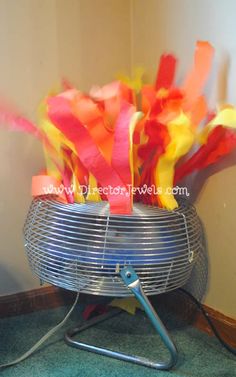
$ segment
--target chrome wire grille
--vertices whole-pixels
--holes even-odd
[[[168,211],[154,207],[135,203],[132,215],[110,215],[108,202],[104,202],[80,204],[62,204],[52,198],[39,197],[33,200],[24,227],[25,246],[31,268],[38,277],[44,281],[70,290],[99,295],[120,297],[132,295],[124,285],[119,275],[119,271],[123,266],[131,264],[140,278],[144,291],[148,295],[163,293],[177,288],[184,285],[188,279],[201,247],[202,240],[200,223],[194,207],[184,200],[180,201],[180,207],[174,211]]]

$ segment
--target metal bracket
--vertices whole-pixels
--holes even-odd
[[[75,335],[92,326],[116,315],[122,311],[120,310],[113,310],[113,311],[99,316],[88,321],[80,327],[69,330],[65,335],[65,340],[68,345],[84,350],[107,356],[121,360],[126,361],[160,370],[169,370],[177,363],[177,350],[166,329],[143,291],[140,281],[132,266],[127,266],[120,271],[120,275],[128,289],[130,289],[142,306],[152,324],[170,353],[170,359],[165,362],[155,362],[142,357],[126,354],[80,342],[73,339]]]

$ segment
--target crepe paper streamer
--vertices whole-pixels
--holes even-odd
[[[147,140],[147,138],[143,131],[145,122],[145,118],[143,113],[141,112],[135,112],[131,120],[129,136],[130,138],[130,143],[131,147],[130,152],[130,158],[129,158],[131,170],[132,180],[132,187],[138,187],[140,184],[140,169],[142,165],[142,160],[139,156],[138,153],[140,146],[140,144],[144,144]]]
[[[6,125],[11,129],[9,130],[25,132],[31,134],[36,137],[36,138],[41,139],[41,135],[36,125],[35,125],[31,122],[16,112],[16,111],[9,107],[9,105],[4,103],[1,100],[0,107],[0,123],[4,125]]]
[[[138,154],[141,159],[149,164],[154,152],[157,148],[162,150],[159,152],[163,152],[162,148],[165,141],[166,136],[163,132],[168,132],[166,126],[160,123],[155,119],[150,119],[152,120],[147,120],[145,123],[144,130],[145,128],[145,133],[148,137],[148,142],[143,145],[140,146],[138,150]]]
[[[176,184],[180,181],[186,176],[193,173],[195,171],[205,168],[210,165],[217,162],[220,158],[230,153],[236,146],[236,132],[228,129],[221,126],[218,126],[212,130],[208,137],[206,144],[202,146],[195,152],[191,158],[186,161],[186,162],[176,169],[175,176],[175,182]]]
[[[33,197],[41,196],[45,196],[48,195],[57,197],[57,199],[65,203],[67,202],[67,200],[65,196],[64,188],[60,181],[59,181],[54,178],[47,175],[38,175],[32,177],[32,183],[31,192]]]
[[[73,176],[73,168],[71,160],[71,156],[73,152],[68,148],[66,146],[62,146],[62,152],[64,163],[64,168],[62,178],[62,182],[65,188],[65,195],[68,203],[74,204],[74,193],[73,180],[72,182]]]
[[[211,152],[203,162],[202,167],[203,168],[204,168],[219,161],[220,158],[227,155],[228,154],[236,147],[236,134],[234,130],[231,130],[224,128],[224,134],[222,138],[220,139],[218,144],[215,149]],[[217,126],[214,131],[218,128]]]
[[[141,305],[137,300],[135,297],[128,297],[130,298],[114,299],[109,303],[109,307],[110,306],[119,308],[127,312],[132,315],[134,315],[135,314],[137,309],[139,309],[143,310],[142,306]]]
[[[152,150],[151,159],[149,163],[145,162],[142,168],[141,176],[140,181],[140,191],[137,191],[135,199],[145,204],[154,205],[160,204],[158,198],[153,192],[149,193],[149,192],[144,190],[146,190],[146,188],[151,187],[149,188],[155,187],[155,183],[153,175],[153,173],[159,157],[160,156],[159,152],[160,151],[156,152],[156,148]]]
[[[85,203],[85,199],[86,193],[84,190],[89,184],[89,172],[86,170],[76,154],[74,144],[71,150],[70,147],[62,146],[62,156],[64,163],[65,167],[68,171],[71,183],[65,176],[65,171],[61,178],[63,182],[68,182],[66,186],[69,195],[72,187],[73,193],[73,198],[76,203]],[[72,144],[67,141],[67,146]]]
[[[214,115],[208,111],[206,100],[202,93],[210,70],[213,54],[213,48],[208,42],[198,41],[196,47],[193,66],[181,87],[175,87],[174,82],[177,60],[172,54],[162,55],[154,84],[142,86],[143,69],[137,67],[132,78],[122,77],[123,82],[116,81],[102,87],[93,87],[88,95],[77,90],[66,80],[62,80],[63,93],[53,92],[45,99],[41,108],[39,129],[0,100],[0,123],[8,123],[10,128],[30,133],[42,141],[45,155],[47,178],[42,174],[34,179],[33,192],[37,195],[45,195],[43,188],[48,178],[52,189],[47,195],[54,195],[64,203],[109,200],[111,213],[128,214],[132,211],[133,196],[129,186],[141,189],[145,185],[155,187],[158,194],[150,193],[136,194],[135,199],[151,205],[158,205],[170,210],[175,209],[178,205],[172,194],[173,184],[194,171],[202,169],[216,162],[236,147],[236,109],[227,105]],[[190,158],[175,169],[176,164],[180,158],[188,153],[194,141],[199,143],[200,147]],[[138,98],[134,93],[140,91],[142,114],[136,111]],[[106,195],[99,189],[110,188]],[[196,128],[203,126],[201,132]]]
[[[56,128],[47,118],[45,101],[42,101],[38,107],[38,118],[39,128],[41,132],[45,135],[47,135],[47,140],[43,139],[42,141],[45,161],[47,173],[48,175],[53,177],[59,181],[63,180],[62,179],[63,171],[63,163],[61,150],[62,136],[60,132]]]
[[[71,169],[73,173],[72,178],[72,186],[74,190],[74,201],[77,203],[85,203],[85,197],[86,193],[84,188],[88,186],[89,178],[89,174],[87,170],[87,168],[86,170],[76,154],[72,151],[70,158],[71,165]]]
[[[13,110],[7,105],[2,102],[0,105],[0,122],[8,125],[11,130],[24,132],[32,135],[41,141],[46,148],[51,151],[51,159],[54,165],[58,171],[60,168],[57,164],[57,154],[53,146],[50,142],[45,132],[39,128],[31,122],[17,113]]]
[[[73,106],[72,104],[75,113],[82,123],[86,124],[86,127],[90,128],[102,120],[102,112],[97,103],[87,96],[86,96],[79,92],[74,92],[74,94],[72,98],[71,97],[72,102]]]
[[[53,167],[51,172],[51,176],[55,178],[55,174],[53,174],[55,167],[58,174],[59,175],[61,184],[65,186],[66,190],[67,193],[67,190],[69,194],[68,196],[66,195],[67,198],[70,203],[73,203],[72,194],[71,196],[69,187],[71,183],[70,181],[72,177],[73,172],[71,172],[71,167],[70,163],[69,158],[63,151],[63,148],[60,149],[60,154],[59,156],[57,153],[54,147],[49,142],[46,146],[47,153],[49,154],[51,161]],[[61,160],[63,161],[63,166],[61,166],[59,159],[60,155],[61,156]]]
[[[104,101],[110,98],[117,96],[118,90],[119,90],[120,82],[118,81],[114,81],[102,87],[97,86],[93,86],[90,90],[89,94],[91,98],[97,101]]]
[[[230,107],[226,108],[225,108],[217,113],[217,114],[210,122],[207,127],[211,128],[210,129],[216,126],[221,125],[225,127],[234,128],[236,128],[236,108]]]
[[[70,81],[66,78],[64,77],[63,79],[62,77],[61,84],[64,92],[65,91],[75,88],[74,87]]]
[[[199,124],[203,121],[208,114],[208,110],[207,103],[204,97],[203,96],[199,96],[192,106],[191,111],[189,114],[193,127],[196,129]]]
[[[46,165],[47,175],[54,177],[58,180],[62,180],[63,165],[64,165],[61,149],[62,139],[61,134],[52,123],[45,119],[40,122],[41,130],[46,134],[49,140],[51,148],[47,144],[43,143],[44,156]],[[56,158],[56,163],[54,162]]]
[[[135,96],[133,90],[128,87],[128,86],[124,84],[119,81],[115,81],[101,88],[97,87],[92,88],[90,92],[91,97],[99,103],[104,109],[104,117],[105,125],[109,131],[114,131],[115,122],[117,121],[118,116],[120,112],[121,106],[122,101],[125,101],[134,105],[135,101]]]
[[[136,106],[136,98],[135,91],[133,89],[121,82],[120,83],[119,92],[120,100],[120,104],[123,101],[125,101],[131,104]]]
[[[145,184],[150,187],[154,187],[151,185],[155,185],[155,173],[157,164],[160,156],[166,152],[166,148],[170,141],[170,138],[168,130],[166,126],[160,123],[156,119],[152,119],[145,122],[145,132],[148,137],[148,142],[144,145],[140,147],[138,152],[140,156],[144,162],[142,168],[141,176],[140,181],[140,185],[142,188]],[[152,195],[148,194],[137,195],[141,201],[147,204],[155,204],[159,203],[159,199],[152,192]]]
[[[98,104],[88,97],[76,94],[71,103],[73,112],[80,121],[85,124],[91,136],[98,147],[101,151],[104,157],[109,164],[111,161],[112,150],[113,144],[113,133],[106,126],[105,122],[104,109],[100,108]]]
[[[84,203],[85,199],[81,188],[81,184],[84,185],[88,183],[83,180],[88,173],[74,153],[76,153],[74,145],[55,127],[55,125],[47,119],[46,108],[46,103],[41,103],[39,110],[39,120],[41,129],[47,134],[50,141],[50,147],[48,144],[44,145],[44,152],[48,175],[54,177],[64,185],[65,189],[65,196],[69,203],[77,202],[78,203]],[[74,93],[74,91],[70,91],[70,93]]]
[[[82,191],[81,186],[75,174],[73,174],[72,179],[72,185],[74,192],[74,199],[75,203],[85,203],[85,196],[83,194],[83,189]]]
[[[135,108],[131,105],[124,103],[119,117],[115,128],[115,132],[113,154],[112,165],[116,170],[121,178],[126,187],[130,197],[132,208],[133,202],[133,196],[132,189],[137,181],[137,176],[139,176],[138,167],[138,159],[136,159],[137,151],[133,144],[133,137],[135,128],[139,121],[144,115],[140,112],[134,112]]]
[[[179,117],[167,124],[167,126],[170,137],[170,142],[166,148],[166,152],[160,157],[155,170],[155,186],[161,188],[161,192],[159,196],[161,204],[163,207],[169,210],[172,210],[178,207],[177,201],[175,200],[174,196],[171,191],[173,187],[174,177],[174,169],[176,164],[179,159],[189,151],[193,144],[194,140],[194,136],[189,119],[183,113]]]
[[[81,162],[79,165],[79,159],[74,155],[73,151],[69,150],[65,151],[66,148],[62,148],[63,154],[64,159],[65,157],[64,166],[64,171],[62,175],[62,181],[65,187],[65,194],[68,202],[71,203],[75,202],[78,203],[85,203],[85,196],[83,192],[83,188],[80,184],[84,185],[84,180],[82,184],[82,179],[80,176],[81,171],[79,167],[80,166],[81,168]],[[78,179],[81,178],[81,180]],[[87,186],[87,181],[86,184]]]
[[[138,155],[138,153],[139,145],[133,143],[132,152],[133,150],[133,187],[139,187],[140,185],[140,168],[142,164],[142,162]]]
[[[230,129],[236,129],[236,108],[229,107],[222,110],[215,116],[212,119],[208,124],[203,130],[199,137],[203,146],[189,159],[186,162],[176,169],[175,178],[175,182],[177,183],[183,179],[186,176],[193,173],[193,172],[204,168],[218,161],[220,157],[226,155],[232,151],[235,147],[235,134]],[[210,117],[214,116],[210,113]]]
[[[98,202],[102,200],[100,195],[99,193],[97,181],[95,177],[90,173],[89,175],[88,192],[86,198],[87,202],[88,201]]]
[[[74,164],[75,156],[75,149],[73,144],[48,120],[46,112],[46,103],[42,102],[38,108],[39,124],[42,132],[46,134],[49,142],[43,144],[46,166],[48,175],[54,177],[62,183],[65,187],[65,195],[69,203],[73,203],[75,201],[80,203],[84,203],[84,197],[80,188],[80,179],[83,185],[84,182],[80,174],[80,172],[85,175],[85,171],[78,160]],[[74,176],[76,172],[79,176]]]
[[[183,93],[178,89],[172,89],[169,91],[163,89],[158,91],[156,96],[157,98],[151,109],[150,113],[150,117],[157,117],[160,122],[165,124],[169,122],[180,115],[182,112],[183,97]]]
[[[176,169],[175,176],[175,180],[174,178],[175,184],[176,184],[184,178],[185,176],[190,174],[197,170],[201,169],[201,165],[202,166],[205,159],[212,151],[216,146],[217,144],[224,135],[225,131],[224,132],[224,128],[219,126],[210,134],[208,140],[205,145],[204,145],[197,150],[190,159],[189,159],[183,164]]]
[[[199,96],[200,96],[205,84],[210,71],[214,52],[214,48],[207,42],[203,41],[198,41],[196,45],[195,53],[194,58],[194,64],[191,70],[187,76],[182,88],[185,93],[185,98],[184,111],[191,109],[191,107],[195,102]]]
[[[45,132],[45,129],[41,129],[37,128],[34,124],[12,110],[8,107],[1,104],[0,113],[0,121],[8,124],[12,130],[14,130],[28,133],[32,135],[38,139],[43,143],[45,154],[47,166],[47,173],[50,173],[50,176],[55,178],[56,187],[58,187],[58,183],[62,177],[63,171],[62,167],[59,162],[59,155],[58,151],[55,147],[55,142],[53,145],[48,137],[47,132]],[[36,193],[38,189],[38,195],[44,195],[43,187],[48,187],[44,185],[40,189],[40,183],[37,190],[34,183],[34,192]],[[65,195],[59,193],[58,196],[64,201],[66,201]],[[38,183],[38,178],[33,179],[33,183],[37,181]],[[50,157],[47,157],[49,153]],[[52,188],[52,186],[48,185]],[[60,188],[61,191],[61,185]]]
[[[207,119],[208,121],[201,132],[197,135],[197,140],[199,144],[206,144],[209,133],[217,126],[221,125],[225,127],[235,129],[236,127],[236,109],[228,105],[228,106],[224,108],[221,110],[216,114],[213,112],[209,112],[207,115]]]
[[[101,151],[108,163],[111,163],[111,158],[113,146],[114,133],[113,130],[115,127],[111,122],[117,118],[117,111],[121,112],[121,104],[123,100],[121,94],[126,88],[119,83],[115,82],[108,87],[101,89],[97,89],[97,93],[93,92],[94,96],[101,101],[100,105],[88,98],[83,97],[83,98],[76,96],[72,102],[73,110],[80,121],[85,124],[94,141]],[[102,110],[101,102],[105,108]],[[108,127],[107,121],[110,125]]]
[[[101,315],[107,312],[108,311],[108,307],[106,305],[98,304],[89,304],[88,306],[87,304],[82,314],[83,319],[87,321],[88,320],[96,315]]]
[[[62,181],[63,179],[64,169],[66,162],[67,157],[66,153],[63,157],[63,152],[62,148],[66,146],[70,149],[73,149],[73,144],[69,143],[69,142],[64,136],[47,118],[46,110],[46,106],[43,102],[40,106],[38,111],[39,115],[39,125],[41,132],[45,135],[47,135],[47,139],[43,138],[42,142],[43,144],[44,154],[46,165],[47,170],[47,174],[54,177],[58,180]]]
[[[89,93],[90,97],[96,101],[101,102],[105,102],[113,98],[117,97],[121,100],[133,103],[134,96],[133,95],[133,91],[128,86],[124,84],[120,81],[114,81],[102,87],[97,86],[93,86],[90,91]]]
[[[71,157],[73,168],[74,173],[77,178],[79,183],[83,186],[87,186],[89,181],[89,173],[87,169],[84,166],[81,161],[75,153],[72,153]]]
[[[142,89],[141,90],[141,109],[142,111],[145,115],[148,114],[151,108],[155,102],[156,100],[156,92],[155,88],[151,85],[144,85]]]
[[[171,54],[167,54],[167,55],[163,54],[160,59],[155,85],[155,88],[157,91],[162,88],[169,89],[172,85],[174,80],[177,61],[175,57]]]
[[[131,185],[132,189],[134,187],[135,173],[135,159],[134,161],[135,152],[133,144],[133,137],[135,128],[138,123],[142,118],[143,117],[143,113],[141,112],[138,112],[134,113],[131,119],[129,129],[129,141],[130,145],[129,152],[129,162],[131,173]],[[133,204],[133,195],[131,195],[131,200]]]
[[[74,143],[78,157],[79,157],[83,164],[95,177],[102,187],[107,187],[111,186],[114,190],[108,190],[107,197],[110,204],[110,209],[111,213],[118,213],[127,214],[131,213],[131,204],[129,196],[125,186],[116,172],[106,161],[95,144],[88,131],[76,117],[72,113],[69,101],[63,97],[57,96],[48,99],[48,107],[49,105],[48,114],[50,119],[55,125],[70,141]],[[125,195],[117,195],[115,188],[119,188],[119,190],[123,191]]]
[[[113,168],[117,171],[122,181],[126,186],[132,184],[132,178],[130,162],[130,151],[132,148],[132,136],[130,137],[130,133],[129,126],[131,122],[131,118],[134,114],[135,110],[134,106],[124,101],[121,105],[121,110],[115,126],[114,137],[114,141],[112,155],[112,164]],[[136,125],[134,123],[133,127]],[[132,134],[132,129],[131,134]]]
[[[67,165],[64,170],[63,179],[62,181],[63,183],[65,194],[66,199],[68,203],[73,204],[74,202],[74,194],[72,182],[73,173],[71,171]]]
[[[150,132],[149,138],[149,142],[146,143],[146,151],[151,153],[151,159],[145,161],[142,170],[140,182],[141,187],[145,185],[150,186],[156,186],[156,191],[160,191],[157,185],[157,174],[159,157],[165,152],[165,149],[170,140],[168,130],[165,125],[169,123],[174,119],[178,117],[182,114],[182,109],[183,93],[177,89],[168,90],[163,88],[158,90],[155,101],[152,102],[149,112],[150,122],[154,120],[154,126],[153,130],[154,134]],[[138,198],[145,203],[163,206],[158,196],[147,194]],[[162,126],[163,133],[154,137],[155,131],[155,126],[157,131]],[[141,157],[142,149],[142,145],[139,150]],[[151,126],[153,124],[147,121],[147,125]],[[154,142],[159,139],[159,144]],[[146,126],[146,132],[148,135],[148,129]],[[143,150],[145,150],[145,146]],[[172,189],[171,185],[170,189]]]
[[[133,73],[132,77],[126,76],[121,74],[117,75],[118,80],[125,84],[130,88],[132,89],[137,93],[139,93],[142,87],[143,83],[143,76],[145,72],[144,68],[142,67],[135,67],[133,71]]]

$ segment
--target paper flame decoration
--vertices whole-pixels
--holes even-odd
[[[64,92],[48,96],[40,107],[40,119],[38,127],[3,106],[0,110],[1,121],[10,124],[13,128],[31,133],[42,141],[46,162],[46,174],[33,177],[32,192],[34,196],[45,194],[45,187],[52,185],[58,189],[62,183],[66,187],[73,185],[74,190],[70,192],[64,191],[58,194],[58,200],[71,203],[78,202],[108,200],[112,214],[130,214],[134,200],[172,210],[179,206],[169,189],[182,180],[185,176],[216,162],[223,156],[231,152],[236,146],[236,109],[228,105],[215,114],[210,113],[202,92],[211,68],[213,56],[213,48],[209,43],[200,41],[196,46],[193,66],[181,87],[176,87],[174,81],[177,59],[172,55],[161,55],[155,84],[140,86],[140,79],[136,84],[130,80],[113,82],[101,88],[92,88],[89,94],[85,94],[64,83]],[[134,193],[132,188],[139,188],[144,186],[157,188],[159,195],[153,192]],[[137,111],[135,88],[141,87],[141,112]],[[196,142],[199,148],[181,163],[181,158],[191,150]],[[90,191],[85,196],[82,187],[89,187]],[[103,189],[95,191],[96,187]],[[105,191],[109,187],[114,189]]]

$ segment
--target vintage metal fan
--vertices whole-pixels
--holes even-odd
[[[202,236],[200,221],[193,206],[185,200],[180,201],[180,205],[177,210],[169,211],[135,202],[132,215],[110,215],[108,202],[88,202],[84,204],[63,204],[50,197],[38,197],[33,200],[27,217],[24,229],[25,245],[31,269],[42,280],[73,291],[96,295],[120,297],[135,295],[141,304],[154,327],[159,334],[170,353],[170,360],[163,362],[156,362],[76,341],[72,338],[76,333],[98,321],[105,319],[109,314],[87,324],[81,328],[73,329],[66,334],[67,343],[79,348],[158,369],[170,369],[177,361],[177,350],[165,327],[149,302],[147,296],[166,292],[182,286],[187,282],[194,264],[201,248]]]

